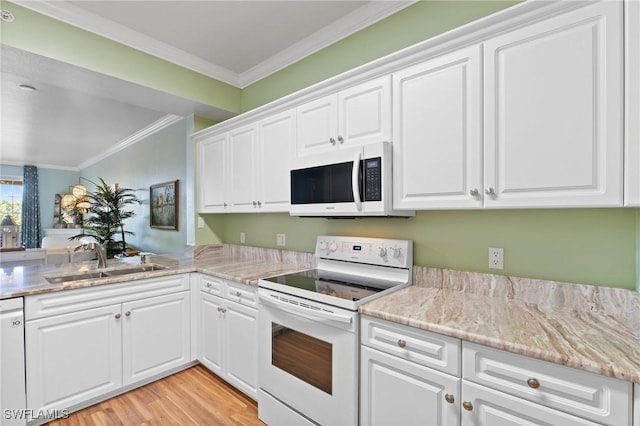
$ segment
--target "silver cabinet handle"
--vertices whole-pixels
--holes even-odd
[[[405,348],[406,346],[406,341],[405,341],[401,339],[399,339],[397,343],[397,345],[401,348]]]
[[[237,297],[241,297],[242,293],[239,291],[237,291],[236,294]]]
[[[490,187],[486,188],[485,192],[487,195],[494,196],[496,194],[494,189],[493,187]]]
[[[260,207],[261,207],[261,201],[257,201],[257,206]]]
[[[333,145],[337,144],[336,143],[336,142],[335,138],[331,137],[330,136],[329,142]]]
[[[217,307],[218,312],[225,313],[227,309],[222,307]]]
[[[125,312],[125,316],[129,317],[130,315],[131,317],[131,313],[132,312],[129,311]]]
[[[212,284],[210,283],[206,283],[206,287],[209,288],[213,287],[212,286]]]
[[[121,317],[121,315],[122,314],[119,313],[115,314],[115,318],[118,319],[122,318]]]
[[[476,188],[469,190],[469,194],[473,197],[478,197],[479,195],[480,194],[478,189]]]
[[[225,203],[227,202],[223,203],[223,207],[227,207],[227,203]]]
[[[341,144],[345,142],[344,141],[343,137],[339,135],[337,139],[338,139],[338,140]]]
[[[257,207],[257,202],[256,201],[252,201],[252,204],[254,208]]]

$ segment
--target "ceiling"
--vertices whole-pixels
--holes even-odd
[[[269,75],[413,3],[413,1],[255,1],[251,0],[221,1],[42,1],[14,0],[17,4],[143,51],[179,65],[241,88]],[[33,164],[46,167],[76,170],[83,168],[119,150],[146,135],[183,117],[193,114],[219,121],[231,117],[229,112],[3,45],[1,51],[1,125],[0,164]],[[20,25],[17,20],[3,25]]]

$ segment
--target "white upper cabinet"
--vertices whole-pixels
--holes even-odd
[[[295,154],[296,120],[295,110],[290,110],[262,120],[258,124],[258,147],[256,152],[258,165],[257,176],[257,186],[258,194],[257,199],[261,211],[288,211],[290,203],[290,161]]]
[[[393,74],[393,133],[394,209],[478,208],[482,208],[482,89],[481,46],[473,46],[416,65]]]
[[[362,145],[367,143],[391,140],[391,101],[390,76],[385,76],[298,106],[297,111],[297,148],[296,153],[297,157],[338,149],[342,146]]]
[[[197,150],[198,154],[198,213],[212,213],[225,211],[227,204],[227,137],[226,132],[198,142],[198,146]]]
[[[255,210],[257,206],[256,193],[256,180],[257,172],[255,155],[257,143],[257,132],[255,123],[232,130],[228,133],[229,170],[228,181],[230,210],[237,212],[246,212]]]
[[[485,84],[484,89],[485,207],[549,207],[622,206],[622,107],[623,103],[622,86],[622,1],[603,1],[529,25],[488,40],[484,46]]]
[[[625,150],[625,206],[640,206],[640,24],[640,2],[633,0],[628,0],[625,4],[625,62],[626,66],[625,71]]]

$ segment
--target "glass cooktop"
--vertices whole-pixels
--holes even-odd
[[[263,280],[314,293],[322,294],[352,301],[358,301],[377,293],[399,284],[391,282],[368,277],[341,274],[332,272],[314,269],[296,273],[267,278]]]

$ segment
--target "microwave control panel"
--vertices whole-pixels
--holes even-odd
[[[371,158],[363,160],[364,180],[364,201],[382,201],[382,160],[380,156],[376,158]]]

